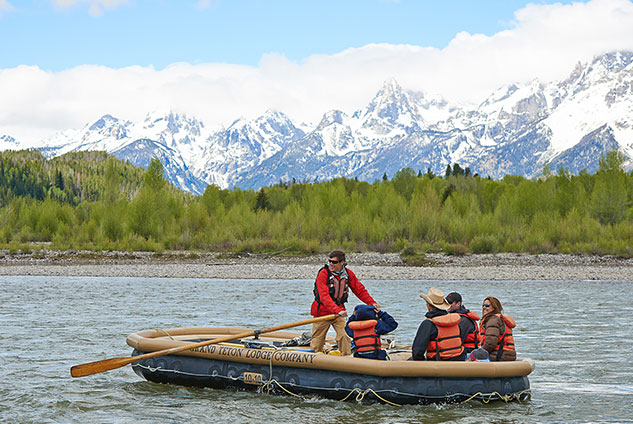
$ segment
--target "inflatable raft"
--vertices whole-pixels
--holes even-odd
[[[237,339],[227,343],[213,344],[175,354],[146,359],[133,363],[133,369],[139,376],[153,382],[215,388],[258,391],[264,393],[304,396],[318,396],[338,400],[362,400],[395,404],[418,404],[460,402],[476,399],[486,402],[494,400],[508,401],[529,399],[530,391],[528,376],[535,367],[534,360],[525,359],[509,362],[468,362],[410,361],[410,351],[390,352],[391,361],[382,361],[327,354],[315,354],[306,347],[287,347],[290,341],[299,339],[300,333],[277,331],[254,338]],[[130,334],[127,338],[127,344],[134,348],[132,356],[245,332],[244,328],[181,328],[164,330],[148,330]]]

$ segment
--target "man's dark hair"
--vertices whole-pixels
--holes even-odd
[[[345,253],[341,250],[334,250],[329,254],[329,258],[337,258],[337,260],[344,261],[346,260],[345,255]]]
[[[455,302],[462,302],[462,298],[460,294],[456,292],[452,292],[447,295],[446,298],[447,303],[451,304]]]

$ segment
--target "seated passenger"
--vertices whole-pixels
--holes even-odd
[[[353,313],[348,320],[345,329],[346,333],[353,338],[353,347],[354,357],[383,360],[387,359],[387,354],[385,350],[381,349],[380,335],[386,334],[396,329],[399,324],[389,314],[382,310],[378,311],[371,305],[357,305]]]
[[[421,323],[416,334],[412,347],[412,360],[426,360],[464,361],[466,356],[459,330],[460,315],[446,313],[450,306],[446,301],[444,297],[444,293],[439,289],[431,288],[427,294],[423,293],[419,295],[426,301],[428,311],[425,315],[426,319]]]
[[[489,296],[484,299],[482,309],[483,315],[481,320],[480,331],[480,346],[484,349],[489,352],[491,361],[512,361],[516,360],[516,352],[512,330],[516,325],[515,320],[510,316],[500,314],[503,310],[501,303],[497,298]]]
[[[490,362],[489,355],[488,351],[482,348],[478,348],[471,351],[468,355],[467,353],[467,357],[466,361],[471,362]]]
[[[458,292],[453,292],[446,296],[446,300],[450,305],[448,312],[451,313],[457,313],[461,317],[459,325],[462,342],[467,354],[479,347],[479,329],[478,322],[481,318],[475,313],[465,308],[462,303],[462,297]]]

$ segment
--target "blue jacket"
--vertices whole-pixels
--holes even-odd
[[[353,321],[360,321],[376,319],[377,323],[374,329],[377,335],[384,335],[396,329],[398,325],[394,318],[384,311],[382,310],[376,313],[374,307],[370,305],[357,305],[354,309],[353,313],[349,318],[346,325],[345,330],[348,335],[353,338],[354,332],[349,326],[349,323]],[[354,357],[359,357],[373,359],[386,359],[386,351],[381,349],[377,356],[375,352],[363,353],[354,353]]]

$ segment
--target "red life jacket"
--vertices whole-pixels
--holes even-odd
[[[470,311],[466,314],[458,313],[459,315],[467,318],[471,320],[474,324],[475,330],[467,335],[463,345],[465,349],[473,350],[479,347],[479,340],[480,334],[478,322],[481,318],[474,312]]]
[[[323,266],[317,274],[317,278],[322,269],[326,269],[328,276],[326,283],[328,287],[330,296],[336,305],[342,306],[348,300],[349,282],[349,278],[345,278],[340,280],[334,277],[334,276],[327,265]],[[316,280],[313,291],[317,303],[322,304],[316,284]]]
[[[503,319],[505,330],[503,334],[499,336],[497,345],[493,351],[497,351],[496,361],[500,361],[503,351],[515,351],[515,345],[512,330],[516,326],[516,322],[511,316],[499,314],[495,314]],[[486,331],[484,323],[483,325],[482,323],[480,331],[480,343],[483,344],[485,340]]]
[[[427,318],[437,326],[438,334],[436,339],[429,341],[426,354],[427,359],[443,360],[459,356],[463,353],[464,349],[462,343],[458,324],[461,318],[458,314],[448,314],[433,318]],[[439,349],[439,355],[436,354]]]
[[[376,320],[363,320],[361,321],[353,321],[348,324],[353,331],[353,339],[355,347],[354,350],[357,352],[378,352],[381,348],[380,336],[375,332]]]

